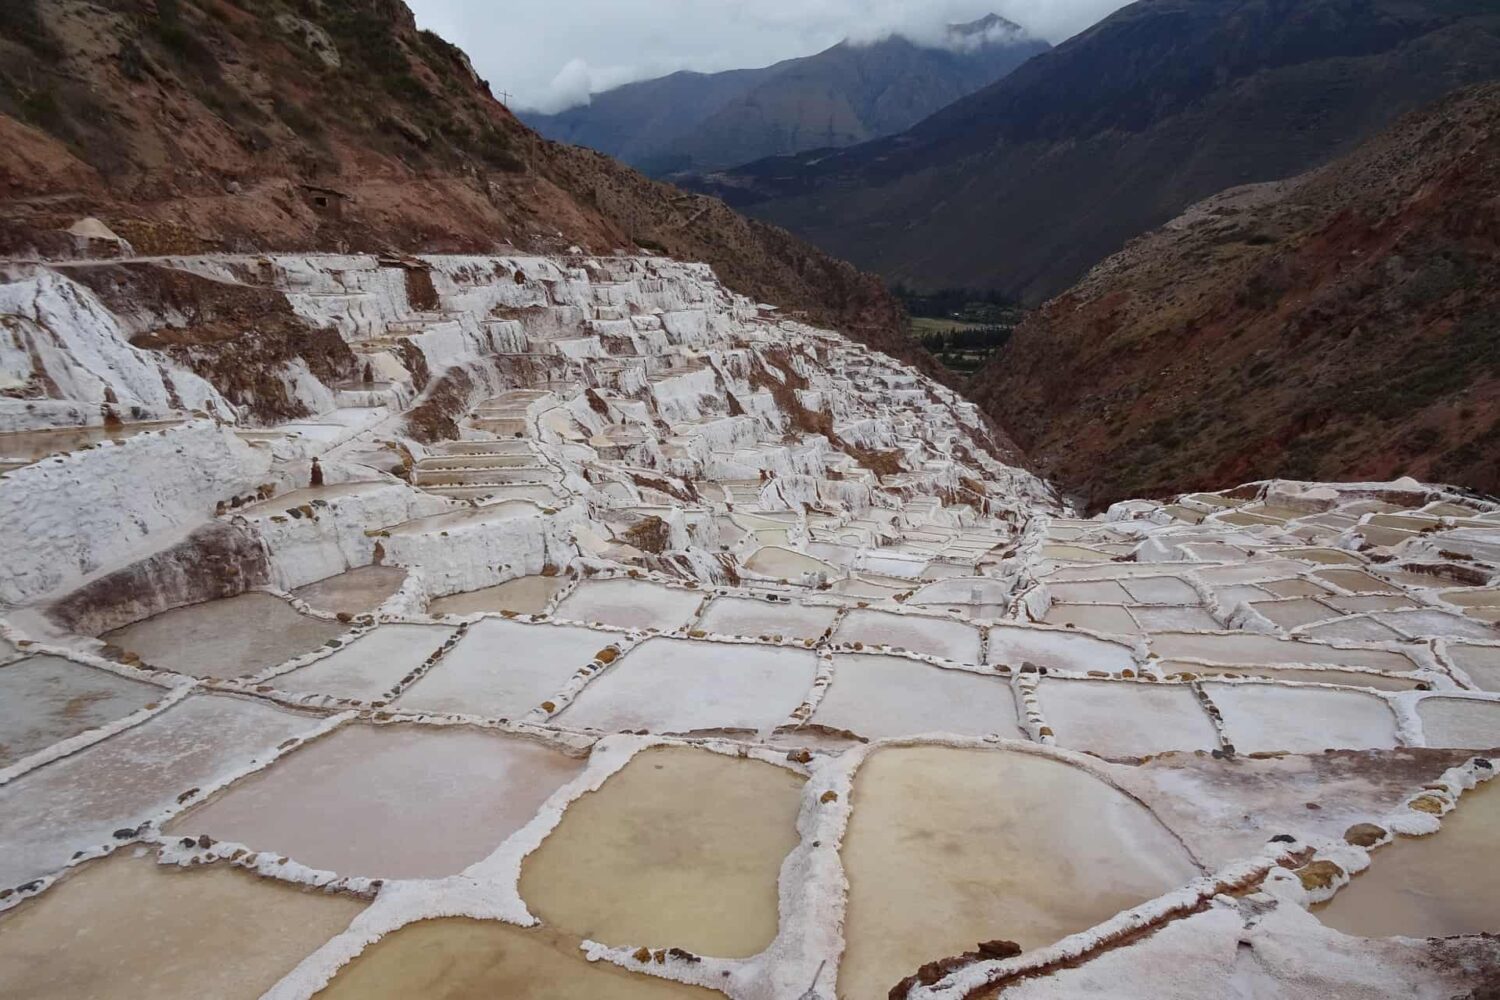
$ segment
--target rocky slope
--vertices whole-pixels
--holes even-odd
[[[96,217],[140,254],[241,250],[461,251],[497,248],[611,251],[633,245],[710,263],[735,288],[909,357],[900,308],[879,282],[769,226],[744,220],[713,200],[657,184],[596,153],[543,141],[494,99],[460,50],[416,25],[400,0],[352,0],[334,5],[288,0],[14,0],[0,9],[0,254],[72,254],[89,238],[63,232],[83,218]]]
[[[708,74],[685,72],[619,87],[595,96],[589,104],[551,115],[525,115],[526,121],[546,137],[597,149],[655,175],[731,167],[765,157],[849,145],[902,131],[943,107],[998,80],[1050,45],[1029,37],[1014,23],[992,14],[972,23],[951,26],[945,46],[922,45],[897,35],[871,44],[842,43],[817,54],[757,69]]]
[[[758,217],[790,227],[822,248],[918,288],[977,287],[1002,290],[1036,303],[1059,293],[1126,240],[1165,223],[1189,205],[1230,186],[1291,176],[1325,163],[1409,112],[1460,86],[1500,76],[1500,11],[1488,0],[1140,0],[1001,80],[899,135],[832,154],[764,161],[717,177],[709,187]]]
[[[1231,190],[1206,201],[1098,266],[1083,282],[1033,315],[975,381],[975,396],[1051,474],[1095,504],[1135,493],[1163,494],[1216,481],[1274,473],[1294,477],[1382,478],[1404,473],[1500,492],[1500,84],[1465,90],[1405,120],[1339,161],[1298,179]]]

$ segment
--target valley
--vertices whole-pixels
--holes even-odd
[[[500,43],[558,53],[614,24],[602,8],[558,11],[540,33],[520,8],[461,51],[398,0],[15,0],[0,17],[0,995],[29,998],[678,1000],[1203,1000],[1487,1000],[1500,983],[1495,837],[1500,729],[1500,331],[1495,312],[1500,159],[1495,15],[1469,0],[1139,0],[1053,47],[999,16],[839,46],[773,73],[640,75],[569,119],[638,142],[610,152],[646,167],[685,125],[758,142],[742,111],[877,104],[895,117],[852,116],[844,148],[757,161],[677,178],[784,221],[802,236],[528,127],[480,71]],[[655,44],[706,45],[689,27],[792,31],[833,8],[715,7],[707,20],[633,7]]]

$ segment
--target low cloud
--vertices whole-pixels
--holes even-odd
[[[993,12],[1022,26],[1029,35],[1058,43],[1124,4],[1125,0],[757,0],[752,4],[721,0],[574,0],[566,6],[497,4],[492,0],[408,0],[420,23],[462,47],[497,93],[508,93],[515,108],[553,112],[588,102],[589,96],[634,80],[648,79],[684,69],[708,72],[759,66],[820,51],[845,39],[868,43],[897,34],[934,47],[965,45],[948,34],[947,25],[972,22]]]

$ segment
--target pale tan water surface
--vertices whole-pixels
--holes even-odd
[[[1495,850],[1500,844],[1500,789],[1493,780],[1463,795],[1456,810],[1444,818],[1440,832],[1421,838],[1402,838],[1371,853],[1372,866],[1339,891],[1330,902],[1314,911],[1324,923],[1346,933],[1366,937],[1408,936],[1413,937],[1442,936],[1500,931],[1500,865],[1495,864]]]
[[[295,590],[292,594],[316,609],[331,613],[345,613],[354,615],[372,612],[398,591],[406,578],[407,572],[403,568],[371,565],[354,569]]]
[[[971,950],[978,942],[1007,938],[1029,951],[1086,928],[1194,878],[1199,872],[1180,843],[1138,803],[1081,769],[1045,757],[1015,752],[924,747],[877,750],[855,776],[852,819],[841,851],[850,886],[845,932],[847,948],[839,974],[838,995],[846,1000],[883,998],[892,986],[926,962]]]
[[[533,575],[523,577],[492,587],[432,600],[429,610],[434,615],[465,615],[486,612],[512,611],[521,614],[536,614],[542,612],[554,597],[568,582],[565,577]]]
[[[579,949],[580,940],[550,928],[525,929],[501,923],[456,918],[424,921],[406,926],[379,941],[337,975],[318,996],[322,1000],[663,1000],[722,997],[716,992],[631,973],[604,962],[588,963]]]
[[[222,866],[184,870],[160,866],[150,857],[117,856],[88,864],[42,895],[0,918],[0,996],[33,1000],[254,1000],[323,943],[344,929],[366,904],[351,897],[299,889]]]
[[[216,798],[171,823],[167,831],[195,836],[202,834],[285,855],[313,868],[369,877],[412,878],[453,875],[490,854],[505,838],[531,820],[544,800],[583,769],[584,761],[531,741],[468,728],[350,725],[292,754],[264,772],[247,777]]]
[[[140,655],[149,664],[200,677],[226,678],[256,673],[323,646],[326,641],[343,635],[350,626],[300,614],[283,600],[264,593],[250,593],[175,609],[108,633],[101,638]]]
[[[529,908],[545,922],[592,940],[618,946],[681,947],[698,954],[720,957],[747,957],[758,953],[773,941],[778,925],[778,877],[784,858],[797,844],[796,820],[804,780],[794,772],[774,765],[688,748],[669,748],[643,751],[600,788],[571,804],[557,828],[524,863],[519,889]]]

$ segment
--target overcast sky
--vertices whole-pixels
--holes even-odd
[[[511,0],[408,0],[420,24],[464,48],[496,93],[510,92],[513,107],[553,111],[586,101],[588,93],[685,69],[709,71],[762,66],[784,59],[818,52],[846,38],[868,41],[897,32],[915,38],[935,38],[944,24],[971,21],[994,11],[1055,44],[1090,25],[1128,0],[576,0],[522,3]]]

